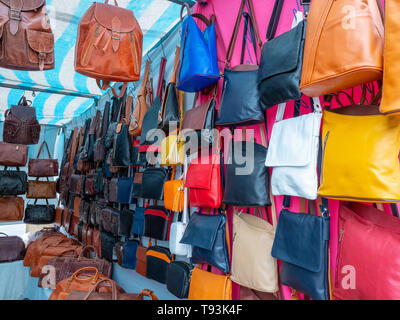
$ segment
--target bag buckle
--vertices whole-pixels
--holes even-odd
[[[9,18],[12,20],[21,21],[21,9],[11,8],[9,10]]]
[[[45,60],[47,55],[45,52],[39,52],[38,54],[39,60]]]
[[[111,34],[111,38],[116,40],[120,40],[120,36],[121,32],[117,30],[112,29]]]

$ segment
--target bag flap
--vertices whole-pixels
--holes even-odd
[[[112,25],[115,18],[119,20],[120,24],[119,31],[122,32],[130,32],[134,30],[136,26],[138,26],[137,22],[132,11],[116,6],[103,3],[95,3],[95,18],[98,23],[109,30],[113,30],[114,29]]]
[[[150,215],[157,216],[162,218],[166,220],[169,220],[169,213],[164,207],[158,206],[150,206],[145,209],[145,216]]]
[[[301,44],[305,36],[305,22],[301,21],[296,27],[289,31],[265,43],[262,52],[262,59],[261,59],[258,77],[258,82],[262,81],[268,78],[297,69],[299,63],[301,63],[300,58],[301,56],[300,51],[302,48]]]
[[[190,245],[211,251],[214,245],[216,238],[218,229],[224,225],[226,221],[226,217],[224,214],[212,215],[206,215],[195,212],[191,217],[187,226],[184,234],[180,242],[181,243]]]
[[[313,151],[317,152],[317,150],[313,150],[315,143],[315,137],[318,137],[320,133],[320,127],[322,115],[321,113],[312,113],[280,121],[274,124],[266,159],[265,165],[269,167],[290,166],[296,167],[299,166],[306,166],[313,158]]]
[[[189,166],[185,183],[185,188],[192,188],[205,189],[207,190],[211,188],[212,178],[212,173],[215,166],[219,166],[220,159],[220,155],[211,155],[206,158],[197,158],[192,161]]]
[[[22,3],[22,11],[32,11],[37,9],[41,7],[45,4],[45,0],[23,0]],[[2,3],[9,7],[10,7],[11,0],[0,0]]]
[[[199,130],[204,129],[206,118],[209,110],[211,106],[212,109],[215,105],[215,101],[216,100],[212,99],[200,105],[185,112],[184,115],[182,125],[182,130],[187,129],[195,130]]]
[[[321,270],[323,264],[324,254],[324,241],[329,241],[329,217],[324,218],[313,215],[301,213],[293,213],[284,209],[280,213],[275,237],[271,254],[274,258],[282,260],[313,272],[317,272]]]
[[[31,49],[39,53],[52,53],[54,50],[54,37],[53,33],[37,31],[33,30],[27,30],[27,41]]]

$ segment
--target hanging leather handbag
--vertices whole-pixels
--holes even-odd
[[[25,244],[21,238],[17,236],[10,236],[0,231],[0,262],[10,262],[24,259],[25,251]]]
[[[129,134],[129,123],[130,121],[133,98],[132,96],[126,96],[123,110],[125,110],[125,116],[121,119],[116,128],[116,133],[115,131],[113,146],[112,165],[119,167],[127,167],[131,165],[131,160],[132,140]]]
[[[106,151],[108,151],[113,147],[114,137],[116,130],[116,128],[119,122],[120,114],[122,105],[124,100],[120,98],[112,97],[111,121],[109,124],[105,133],[104,146],[105,144]]]
[[[164,187],[164,205],[166,209],[171,211],[178,212],[183,211],[184,207],[184,180],[174,180],[175,176],[176,167],[175,166],[171,175],[171,180],[165,182]]]
[[[143,34],[139,25],[132,11],[119,7],[116,1],[114,1],[115,6],[108,4],[108,0],[103,3],[93,3],[91,7],[87,10],[79,22],[75,56],[75,71],[86,76],[96,79],[99,87],[103,90],[110,89],[110,82],[125,82],[120,97],[124,94],[128,82],[137,82],[140,78],[142,58]],[[118,96],[113,87],[111,87],[114,96]],[[103,81],[102,85],[99,81]]]
[[[129,237],[131,233],[134,211],[129,209],[129,205],[128,207],[124,207],[119,213],[118,234],[120,236],[122,236]]]
[[[164,183],[168,180],[168,176],[169,170],[166,168],[146,168],[143,173],[141,192],[141,197],[145,199],[163,200]]]
[[[371,0],[361,1],[355,0],[347,1],[345,5],[352,8],[352,14],[350,19],[347,10],[343,10],[344,4],[333,0],[319,2],[314,2],[311,6],[307,21],[306,39],[304,49],[304,55],[300,89],[307,96],[316,97],[355,87],[372,81],[382,79],[383,74],[384,38],[384,28],[380,8],[381,4],[379,0]],[[340,39],[340,45],[333,39]],[[349,50],[349,48],[357,48],[357,50]]]
[[[74,207],[73,205],[74,216],[78,218],[79,220],[80,212],[80,205],[82,201],[82,198],[77,196],[77,197],[74,198]]]
[[[269,144],[265,165],[273,168],[271,180],[271,189],[272,195],[286,195],[299,197],[314,200],[317,198],[318,186],[318,177],[317,166],[319,149],[320,133],[322,114],[319,98],[315,98],[313,105],[313,112],[288,119],[282,120],[285,108],[285,104],[279,105]]]
[[[228,236],[226,233],[227,227],[225,214],[209,215],[194,212],[189,221],[184,234],[180,242],[181,243],[193,246],[192,255],[192,262],[195,264],[200,264],[205,263],[213,266],[225,273],[229,273],[230,269],[229,256],[227,241]]]
[[[157,151],[161,146],[161,142],[159,138],[158,131],[159,119],[159,115],[161,111],[161,103],[157,96],[152,105],[148,110],[145,115],[143,121],[142,132],[140,137],[140,141],[139,152],[147,152],[150,147],[152,151]]]
[[[261,136],[264,144],[260,144],[250,141],[233,141],[230,149],[226,172],[225,185],[225,190],[223,202],[228,205],[243,207],[262,207],[271,205],[269,194],[269,170],[265,166],[265,161],[267,154],[266,142],[265,137],[264,127],[260,126]],[[255,167],[246,167],[246,163],[239,163],[240,159],[250,159]],[[250,156],[254,151],[254,157]]]
[[[260,60],[260,66],[258,74],[258,87],[260,100],[260,104],[267,108],[293,100],[297,100],[301,99],[302,94],[299,88],[301,76],[306,27],[306,22],[303,18],[303,14],[299,10],[296,16],[291,30],[282,34],[275,38],[275,34],[284,0],[276,0],[273,12],[270,20],[267,37],[267,41],[263,47]],[[305,17],[308,13],[308,6],[302,2]]]
[[[80,222],[84,223],[84,224],[88,225],[90,220],[90,214],[91,202],[88,201],[84,199],[82,199],[79,205],[79,216]]]
[[[20,171],[18,166],[16,171],[7,170],[7,167],[5,167],[4,170],[0,170],[0,196],[7,196],[22,195],[26,193],[27,187],[27,175],[25,171]]]
[[[322,172],[320,176],[320,186],[318,190],[318,195],[328,198],[364,202],[393,202],[400,201],[400,172],[398,156],[400,148],[400,118],[392,115],[385,116],[379,113],[378,95],[372,100],[370,105],[358,105],[352,100],[347,107],[328,110],[328,106],[324,109],[322,137],[323,141],[322,164]],[[360,163],[360,159],[366,160]],[[340,157],[337,156],[340,151]]]
[[[151,245],[151,239],[148,240],[148,245],[147,247],[143,246],[142,241],[142,237],[140,237],[140,243],[136,251],[136,260],[137,258],[136,267],[136,272],[144,277],[146,277],[147,259],[146,254],[147,250]]]
[[[147,249],[146,254],[146,277],[161,283],[166,284],[167,280],[168,265],[173,261],[173,257],[168,248],[161,247],[156,245],[157,246],[152,246]]]
[[[142,196],[142,188],[143,176],[143,172],[136,172],[134,178],[132,188],[131,198],[141,198]]]
[[[40,125],[36,117],[36,109],[32,106],[32,102],[26,99],[23,95],[19,101],[17,106],[13,105],[12,104],[11,108],[6,110],[4,117],[5,117],[3,129],[3,141],[8,143],[21,144],[26,145],[37,144],[39,140],[40,134]]]
[[[187,4],[182,4],[181,15],[182,26],[181,41],[182,47],[179,67],[178,84],[178,89],[182,91],[191,92],[198,92],[215,83],[219,80],[220,76],[218,65],[217,52],[217,46],[215,26],[215,16],[212,16],[209,21],[205,16],[198,13],[192,14],[190,8]],[[197,25],[194,18],[199,19],[206,24],[206,29],[202,32]],[[183,19],[183,13],[186,6],[188,15]]]
[[[100,239],[101,253],[101,257],[106,260],[111,261],[113,260],[113,251],[115,246],[116,240],[115,236],[113,234],[105,232],[101,232]]]
[[[116,236],[118,235],[119,221],[119,210],[111,207],[105,207],[102,211],[100,221],[100,227],[101,231],[109,232],[110,233]]]
[[[100,168],[97,168],[93,176],[94,188],[94,194],[98,194],[102,195],[104,190],[104,171],[103,167],[98,167]]]
[[[117,203],[118,201],[118,178],[116,177],[110,180],[108,184],[108,201],[110,202]]]
[[[229,275],[222,275],[213,273],[202,269],[198,267],[194,267],[192,272],[188,296],[188,300],[232,300],[232,282],[229,277]]]
[[[184,261],[173,261],[169,263],[167,271],[167,279],[166,283],[168,291],[175,295],[177,297],[181,299],[186,299],[188,296],[192,270],[193,270],[193,266]]]
[[[242,0],[241,3],[232,35],[227,52],[224,74],[224,82],[220,108],[216,122],[216,126],[229,126],[229,127],[249,125],[265,121],[263,111],[259,103],[259,97],[257,88],[258,70],[258,57],[257,44],[261,52],[262,44],[259,35],[257,23],[252,0]],[[231,62],[237,39],[242,15],[245,17],[241,59],[240,64],[231,69]],[[246,36],[248,32],[248,27],[250,27],[255,56],[256,56],[257,65],[251,64],[243,64],[244,58],[246,40]],[[247,1],[250,14],[244,12],[245,4]]]
[[[39,181],[38,178],[35,180],[29,180],[27,185],[27,189],[26,198],[31,199],[39,199],[43,198],[48,199],[53,199],[57,197],[56,188],[56,182],[54,181]]]
[[[1,222],[10,221],[20,221],[23,219],[24,211],[24,199],[21,197],[0,197],[0,220]]]
[[[189,166],[186,177],[185,188],[188,188],[189,194],[189,202],[191,207],[197,207],[218,208],[221,206],[222,196],[220,154],[216,154],[214,155],[209,155],[207,160],[201,157],[192,160]]]
[[[264,220],[259,209],[256,209],[258,216],[235,211],[233,218],[233,232],[231,280],[240,285],[255,290],[265,292],[275,293],[279,291],[278,274],[278,261],[271,256],[271,251],[275,236],[276,220],[276,215],[274,210],[272,210],[273,225]]]
[[[141,135],[142,131],[143,121],[144,117],[147,112],[149,108],[147,101],[147,97],[149,89],[149,79],[150,65],[150,61],[146,61],[144,73],[141,86],[137,95],[131,119],[129,125],[129,134],[136,137]]]
[[[97,163],[101,163],[104,162],[106,153],[105,140],[105,135],[108,129],[110,112],[110,102],[107,101],[104,108],[100,131],[97,136],[97,138],[94,144],[93,151],[93,161]]]
[[[82,175],[76,174],[72,174],[70,177],[68,184],[69,189],[68,187],[69,192],[73,193],[78,195],[81,194],[82,180]]]
[[[170,213],[164,207],[160,206],[150,206],[146,208],[144,215],[144,230],[143,234],[144,236],[164,241],[169,240],[169,234],[170,226],[172,221],[172,217]]]
[[[135,213],[134,213],[132,226],[131,230],[131,234],[142,236],[144,232],[144,228],[145,212],[146,208],[142,207],[136,207],[135,209]]]
[[[397,300],[400,296],[399,288],[395,285],[399,276],[397,272],[398,268],[398,248],[400,224],[399,219],[373,207],[358,203],[341,204],[339,211],[339,234],[336,270],[336,278],[334,286],[333,295],[340,300]],[[351,281],[349,274],[357,275],[355,280]]]
[[[121,204],[130,204],[131,202],[131,198],[132,190],[134,182],[134,178],[132,177],[120,177],[118,178],[117,187],[117,202]]]
[[[30,157],[28,167],[28,175],[32,177],[47,177],[58,176],[59,172],[58,161],[57,159],[52,159],[47,143],[43,141],[40,147],[37,155],[35,160]],[[49,158],[47,159],[39,159],[40,154],[42,150],[43,146],[46,146]]]
[[[327,205],[325,204],[323,216],[319,216],[303,213],[294,213],[289,211],[290,201],[284,201],[284,209],[280,212],[271,255],[275,258],[281,260],[280,279],[281,283],[307,295],[316,300],[329,300],[330,296],[329,289],[329,250],[330,228],[330,219]]]
[[[2,22],[1,29],[1,38],[4,48],[1,55],[0,62],[0,67],[17,70],[36,71],[50,70],[54,68],[54,36],[51,29],[49,18],[47,14],[46,5],[46,1],[31,1],[27,2],[21,1],[4,1],[0,4],[1,18]]]
[[[28,152],[28,148],[26,145],[18,144],[14,144],[2,142],[0,142],[0,165],[5,166],[19,166],[23,167],[26,165],[27,161]]]
[[[87,196],[93,196],[97,194],[95,187],[94,172],[94,170],[90,170],[90,171],[86,176],[84,188],[84,195]]]
[[[129,240],[124,244],[123,249],[122,266],[125,268],[131,269],[135,269],[136,267],[137,258],[136,257],[137,249],[139,245],[139,241],[135,240]]]
[[[37,200],[36,198],[33,205],[29,204],[26,206],[25,210],[24,223],[29,224],[49,224],[54,222],[55,218],[55,206],[49,204],[47,198],[46,201],[46,205],[39,205],[37,204]]]
[[[81,153],[80,160],[87,162],[93,162],[94,160],[94,146],[98,132],[100,131],[101,119],[101,112],[102,111],[98,110],[96,112],[96,116],[92,119],[88,132],[85,143],[83,147],[83,152]]]
[[[183,256],[190,256],[191,250],[191,246],[181,243],[181,240],[185,232],[188,222],[188,218],[187,207],[181,214],[175,214],[173,220],[176,215],[176,220],[172,222],[170,229],[169,242],[169,248],[172,254]]]

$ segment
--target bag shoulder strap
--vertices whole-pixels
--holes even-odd
[[[171,73],[170,83],[176,83],[177,79],[177,72],[179,67],[180,57],[180,47],[178,46],[176,47],[175,56],[173,70],[172,75]]]
[[[164,80],[166,64],[167,61],[165,57],[162,57],[161,59],[160,66],[158,82],[156,96],[160,99],[160,103],[162,103],[163,93],[165,85]]]
[[[274,6],[269,23],[267,30],[266,39],[268,41],[274,38],[276,33],[280,18],[284,2],[284,0],[275,0]]]
[[[40,155],[44,145],[45,147],[46,145],[46,148],[49,158],[52,159],[51,153],[50,153],[48,145],[46,141],[43,141],[40,147],[36,157],[38,159]]]

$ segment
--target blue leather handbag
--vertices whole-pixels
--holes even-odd
[[[145,208],[143,207],[136,207],[133,219],[131,234],[142,235],[143,235],[144,231],[144,218]]]
[[[136,267],[136,260],[137,262],[136,253],[137,249],[139,245],[139,241],[135,240],[129,240],[124,244],[123,255],[122,266],[126,268],[133,269],[137,268]]]
[[[121,204],[130,204],[131,202],[131,196],[133,185],[133,177],[120,177],[118,178],[117,191],[117,202]]]
[[[328,207],[325,206],[326,210],[323,216],[319,216],[303,213],[294,213],[289,211],[285,208],[280,212],[274,241],[271,254],[275,258],[281,260],[281,268],[280,277],[281,283],[307,295],[316,300],[329,300],[329,280],[328,276],[329,266],[329,258],[330,218],[326,212]]]
[[[192,255],[192,263],[197,264],[205,263],[213,266],[228,274],[230,270],[229,256],[226,239],[226,214],[210,215],[203,214],[195,212],[191,217],[185,231],[180,243],[191,245],[193,246]]]
[[[195,13],[191,14],[189,5],[183,4],[181,12],[182,29],[181,44],[182,48],[180,56],[180,63],[178,71],[178,80],[177,89],[181,91],[190,92],[197,92],[217,82],[220,78],[220,74],[218,66],[216,41],[215,22],[215,18],[213,15],[210,20],[200,14]],[[195,18],[202,20],[207,26],[204,32],[201,32],[194,19]],[[185,6],[189,14],[183,20],[182,15]]]

